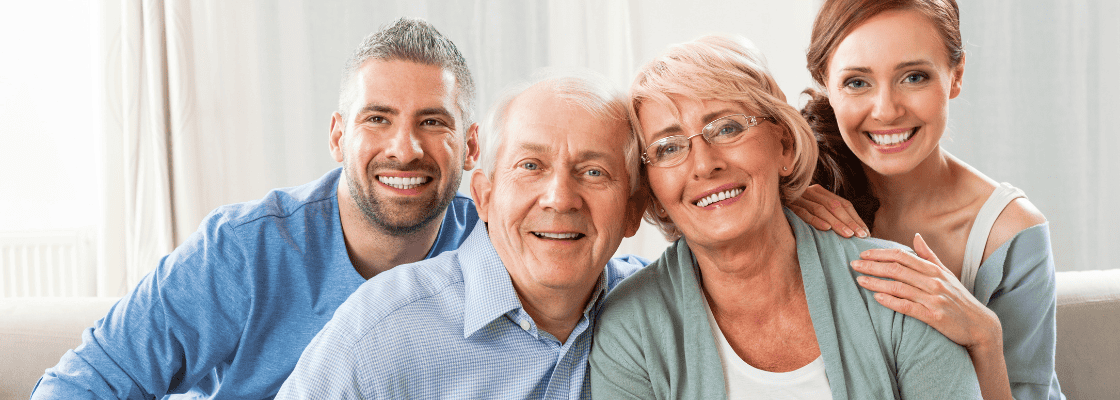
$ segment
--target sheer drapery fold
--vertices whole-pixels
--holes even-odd
[[[193,231],[209,211],[223,204],[260,198],[271,188],[297,185],[314,179],[337,165],[326,148],[331,114],[336,109],[341,66],[363,37],[401,16],[424,17],[458,45],[474,74],[478,90],[477,117],[512,82],[529,78],[539,67],[585,67],[599,72],[626,88],[636,67],[673,44],[707,33],[745,34],[769,56],[771,68],[792,103],[810,82],[802,57],[816,8],[813,4],[762,1],[681,3],[668,0],[523,0],[251,1],[111,0],[99,2],[102,117],[106,177],[97,286],[99,295],[122,295]],[[1060,270],[1115,268],[1106,244],[1120,240],[1120,214],[1112,205],[1120,202],[1120,157],[1120,135],[1113,133],[1107,118],[1120,113],[1120,77],[1109,72],[1120,68],[1120,28],[1111,22],[1120,14],[1120,5],[1102,0],[1074,3],[1038,1],[1029,6],[1008,0],[961,2],[962,26],[968,53],[964,92],[950,103],[950,138],[943,142],[951,152],[996,179],[1020,186],[1051,221],[1055,258]],[[654,229],[644,226],[637,237],[625,240],[620,250],[655,258],[667,244]]]

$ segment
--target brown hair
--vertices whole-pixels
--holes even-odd
[[[826,88],[828,63],[836,48],[851,31],[871,18],[883,12],[897,10],[913,10],[923,15],[932,22],[945,46],[951,67],[957,67],[963,58],[964,52],[959,26],[959,9],[955,0],[825,0],[814,22],[810,45],[807,52],[807,68],[818,85]],[[873,226],[875,213],[879,206],[879,200],[874,197],[861,162],[848,147],[841,136],[834,112],[825,92],[808,89],[802,93],[809,94],[811,98],[801,112],[814,132],[820,151],[817,169],[813,181],[852,202],[860,216],[868,226]]]

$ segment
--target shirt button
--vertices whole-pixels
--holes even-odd
[[[530,328],[530,324],[528,320],[526,319],[522,319],[520,322],[520,326],[523,330],[528,331]]]

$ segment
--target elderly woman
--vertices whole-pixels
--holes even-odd
[[[631,114],[642,141],[647,187],[654,199],[645,216],[671,238],[679,238],[657,261],[618,286],[605,303],[597,328],[590,361],[591,387],[595,398],[796,398],[877,399],[888,398],[980,398],[977,379],[966,351],[926,324],[880,305],[869,291],[860,287],[849,264],[867,250],[886,247],[903,252],[900,245],[876,239],[844,238],[830,231],[816,231],[785,208],[809,183],[817,158],[816,144],[807,123],[788,105],[756,49],[743,39],[708,37],[674,47],[642,68],[631,88]]]

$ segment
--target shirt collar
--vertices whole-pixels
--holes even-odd
[[[520,310],[522,305],[516,294],[509,274],[489,239],[486,223],[479,223],[460,247],[459,252],[460,264],[464,278],[464,338],[468,338],[485,326],[512,311]],[[601,302],[610,287],[608,273],[614,260],[610,260],[598,280],[589,302],[583,312],[584,318],[593,319],[599,308]]]
[[[480,221],[461,246],[459,252],[460,264],[464,278],[464,338],[470,337],[477,331],[508,312],[522,307],[508,273],[490,241],[485,223]]]

